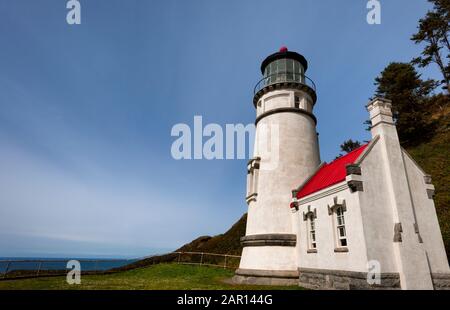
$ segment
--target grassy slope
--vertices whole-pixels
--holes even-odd
[[[171,264],[159,264],[153,266],[106,275],[101,275],[81,276],[81,285],[70,285],[66,283],[65,277],[53,277],[16,280],[0,281],[0,290],[10,289],[13,290],[27,289],[63,290],[67,289],[90,290],[94,289],[101,290],[114,290],[118,289],[133,290],[160,290],[164,289],[171,290],[181,289],[186,290],[194,290],[198,289],[213,290],[219,289],[230,290],[240,290],[249,289],[253,290],[262,289],[302,289],[296,286],[286,287],[264,286],[233,285],[224,283],[223,280],[231,278],[234,273],[232,270],[211,267]]]

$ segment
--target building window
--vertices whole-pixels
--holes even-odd
[[[316,242],[316,238],[315,221],[314,214],[311,213],[308,217],[308,227],[309,231],[308,234],[309,238],[308,242],[309,246],[309,249],[316,249],[317,245]]]
[[[328,204],[328,213],[331,217],[331,222],[333,226],[334,231],[335,243],[335,247],[334,252],[349,252],[348,248],[347,231],[345,223],[345,215],[344,215],[347,210],[347,208],[345,200],[336,196],[330,204]]]
[[[306,235],[307,253],[317,253],[316,229],[316,225],[317,213],[315,207],[312,211],[311,206],[307,206],[307,210],[303,213],[303,221],[305,222],[306,228]]]
[[[340,247],[346,247],[347,245],[347,241],[345,225],[344,213],[344,209],[341,205],[335,209],[336,217],[336,222],[338,245]]]
[[[248,162],[247,173],[247,194],[246,199],[247,203],[250,203],[250,201],[256,201],[258,184],[259,169],[260,163],[260,157],[255,157]]]
[[[264,112],[263,107],[262,100],[259,100],[257,103],[257,112],[258,114]]]
[[[299,108],[300,106],[300,97],[298,96],[294,96],[294,104],[295,108]]]

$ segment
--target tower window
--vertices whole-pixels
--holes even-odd
[[[336,224],[338,244],[339,247],[346,247],[347,245],[346,229],[345,228],[344,210],[342,206],[340,206],[335,209],[336,217]]]
[[[300,106],[300,97],[298,96],[294,96],[294,104],[295,108],[299,108]]]
[[[258,157],[254,157],[256,158],[251,159],[248,164],[247,175],[247,195],[246,200],[248,204],[251,200],[256,200],[258,184],[259,168],[260,162],[260,158]]]

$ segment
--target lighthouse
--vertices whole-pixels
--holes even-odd
[[[233,280],[240,283],[277,284],[298,284],[298,267],[296,247],[298,241],[296,229],[289,205],[296,193],[294,189],[316,171],[320,163],[320,159],[316,126],[317,121],[312,111],[317,100],[315,83],[305,75],[308,67],[307,60],[300,54],[282,47],[279,51],[268,56],[261,64],[262,77],[254,88],[253,104],[256,111],[256,131],[254,145],[254,156],[247,164],[247,189],[246,200],[248,207],[246,234],[241,240],[243,250],[239,268]]]

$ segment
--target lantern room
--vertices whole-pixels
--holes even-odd
[[[282,47],[278,52],[271,55],[266,58],[262,63],[261,67],[261,71],[268,84],[279,82],[291,81],[296,82],[304,83],[305,72],[307,69],[307,62],[305,58],[301,55],[295,52],[288,51],[287,47]]]
[[[287,87],[302,90],[308,93],[315,103],[316,97],[316,88],[314,82],[305,75],[308,65],[307,61],[303,55],[290,51],[284,45],[279,51],[268,56],[261,64],[261,73],[263,74],[263,78],[256,84],[254,91],[255,97],[254,104],[261,95],[273,89],[283,88]]]

